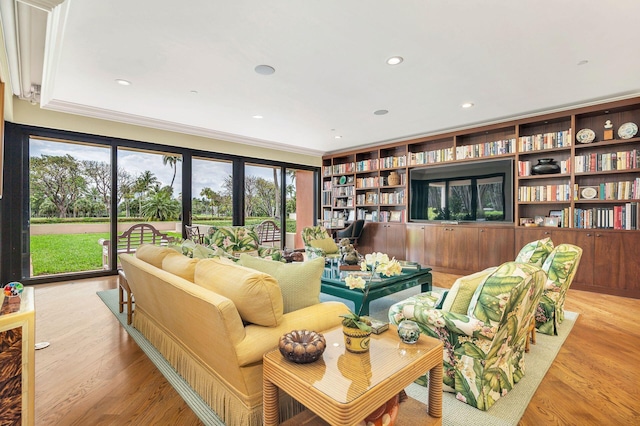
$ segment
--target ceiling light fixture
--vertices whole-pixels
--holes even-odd
[[[257,119],[261,119],[264,117],[261,115],[255,115],[253,116],[252,117],[252,118]]]
[[[374,111],[374,115],[384,115],[388,113],[390,111],[383,109],[378,110]]]
[[[582,60],[578,62],[577,65],[579,66],[588,64],[589,61],[587,60]]]
[[[474,106],[474,104],[470,102],[465,102],[467,103],[463,103],[461,106],[466,109],[470,108]]]
[[[337,135],[333,138],[337,139],[341,139],[343,137],[339,135]]]
[[[400,56],[395,56],[388,58],[387,61],[386,61],[388,65],[397,65],[403,62],[403,58]]]
[[[255,72],[262,75],[270,75],[274,73],[275,69],[272,67],[268,65],[259,65],[255,67]]]
[[[126,86],[130,86],[132,83],[130,81],[122,79],[117,79],[115,80],[119,85]]]

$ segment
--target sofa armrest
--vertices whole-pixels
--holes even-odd
[[[237,355],[241,367],[254,363],[261,362],[264,354],[269,351],[277,348],[280,336],[293,330],[304,329],[321,332],[340,325],[342,320],[340,315],[350,312],[345,303],[332,301],[317,304],[285,314],[281,322],[275,327],[267,327],[252,325],[245,327],[245,338],[236,345]]]

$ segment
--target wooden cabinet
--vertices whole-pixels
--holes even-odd
[[[406,255],[405,250],[405,228],[404,224],[385,223],[375,223],[371,222],[366,224],[358,246],[358,251],[364,254],[373,252],[375,251],[385,253],[390,257],[394,257],[399,260],[404,260]]]
[[[571,288],[612,294],[629,297],[640,298],[640,283],[637,278],[640,274],[640,234],[636,232],[621,231],[583,230],[544,228],[526,228],[516,230],[516,252],[527,243],[541,238],[550,237],[555,245],[566,243],[573,244],[582,248],[583,252],[579,267]]]
[[[513,252],[515,230],[511,227],[487,227],[479,227],[478,244],[478,260],[477,269],[482,270],[493,266],[497,266],[503,263],[514,259]]]
[[[35,323],[34,292],[33,288],[27,287],[22,294],[21,300],[15,300],[18,305],[12,306],[13,302],[0,293],[0,408],[0,424],[14,424],[31,425],[35,424],[34,414],[35,398]]]

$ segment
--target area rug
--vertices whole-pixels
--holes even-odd
[[[578,315],[572,312],[565,312],[565,320],[561,327],[559,336],[550,336],[537,334],[537,344],[531,346],[531,350],[526,356],[526,375],[508,395],[498,400],[488,412],[478,410],[455,399],[453,394],[443,393],[443,425],[450,426],[466,425],[497,426],[517,425],[529,402],[572,328]],[[117,289],[97,292],[98,295],[140,347],[193,411],[205,425],[225,425],[214,412],[184,380],[163,357],[134,327],[126,325],[126,313],[118,313],[118,298]],[[403,291],[371,302],[370,308],[372,317],[385,320],[390,305],[419,292],[419,288]],[[412,383],[406,390],[408,395],[421,401],[427,401],[428,389]],[[320,300],[343,300],[322,294]],[[353,302],[345,301],[348,306],[353,309]]]

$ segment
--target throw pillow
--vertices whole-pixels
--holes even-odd
[[[530,263],[541,267],[546,259],[553,249],[554,245],[550,237],[528,243],[521,249],[516,258],[515,261],[519,263]]]
[[[197,284],[231,300],[234,304],[241,318],[246,322],[269,327],[275,326],[281,321],[283,313],[283,301],[281,291],[276,279],[267,274],[219,259],[201,259],[196,266],[194,281]]]
[[[495,268],[491,268],[457,279],[447,295],[442,305],[442,310],[461,314],[467,314],[469,305],[477,288],[483,283],[486,278]]]
[[[318,248],[324,251],[325,254],[331,254],[338,253],[339,249],[334,240],[329,238],[325,238],[323,239],[318,239],[310,241],[309,245],[314,248]]]
[[[189,281],[194,282],[194,277],[196,265],[200,259],[187,257],[179,253],[175,252],[176,253],[171,253],[164,257],[162,264],[162,269],[166,271]]]
[[[284,263],[250,256],[245,254],[242,254],[238,263],[244,266],[269,274],[277,280],[281,290],[283,299],[284,314],[316,304],[320,302],[319,297],[321,285],[321,279],[325,263],[323,258],[318,258],[305,262]]]
[[[171,253],[177,253],[174,249],[166,247],[157,246],[152,244],[141,244],[136,250],[136,258],[137,258],[158,268],[162,268],[162,264],[164,257]]]

